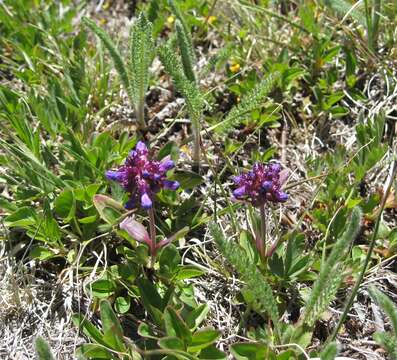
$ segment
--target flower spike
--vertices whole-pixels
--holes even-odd
[[[155,194],[162,189],[175,190],[179,189],[179,183],[176,181],[167,180],[167,172],[174,167],[174,163],[168,156],[161,161],[151,160],[149,157],[149,152],[145,142],[139,141],[134,149],[129,154],[123,165],[119,169],[107,171],[105,175],[110,180],[118,182],[131,197],[125,206],[128,209],[132,209],[140,204],[146,211],[152,208]]]
[[[234,183],[238,187],[233,192],[234,199],[243,200],[251,202],[254,206],[258,207],[264,204],[268,201],[275,202],[284,202],[288,199],[288,195],[280,189],[285,181],[286,181],[288,174],[285,170],[281,170],[281,165],[278,163],[265,164],[261,163],[255,163],[251,171],[242,174],[233,178]]]

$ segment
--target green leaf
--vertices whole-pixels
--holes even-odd
[[[166,71],[172,78],[178,91],[181,93],[185,100],[191,122],[192,122],[194,135],[196,138],[199,137],[200,131],[200,123],[204,104],[202,96],[198,87],[185,76],[182,65],[176,56],[175,51],[168,46],[162,46],[159,50],[159,56],[161,61],[164,66]]]
[[[273,88],[280,76],[279,72],[275,72],[269,74],[259,83],[247,94],[242,98],[239,104],[232,108],[226,117],[223,121],[217,124],[212,128],[220,127],[221,131],[227,132],[232,130],[234,126],[238,124],[242,117],[261,106],[263,102],[263,100]]]
[[[243,281],[245,281],[250,292],[254,297],[259,307],[268,313],[278,333],[279,315],[278,306],[271,287],[260,271],[259,271],[255,263],[253,263],[248,259],[244,250],[237,244],[231,241],[226,240],[220,228],[215,224],[210,224],[210,231],[218,247],[222,253],[227,259],[236,269],[241,274]]]
[[[175,23],[176,30],[177,34],[178,43],[181,55],[184,72],[187,79],[192,82],[196,82],[193,66],[195,60],[194,51],[190,38],[189,34],[187,34],[185,28],[178,18]]]
[[[310,4],[302,4],[299,8],[299,15],[302,21],[303,26],[304,26],[307,31],[314,35],[317,35],[319,31],[319,28],[317,24],[313,9],[313,6]]]
[[[193,172],[190,172],[186,171],[184,172],[179,172],[174,174],[173,178],[180,183],[180,187],[185,190],[188,189],[192,189],[201,184],[204,182],[204,179],[199,175]]]
[[[144,100],[146,91],[148,87],[149,77],[149,68],[152,62],[154,55],[154,43],[152,35],[152,24],[148,21],[142,12],[139,16],[132,29],[130,44],[130,62],[132,79],[131,84],[132,88],[131,90],[135,107],[137,118],[141,123],[140,125],[144,126]]]
[[[163,305],[163,301],[156,288],[154,284],[153,284],[148,280],[141,277],[137,279],[137,284],[139,288],[142,298],[146,298],[150,304],[160,310],[164,310]]]
[[[147,338],[155,339],[157,340],[158,338],[154,333],[147,323],[143,322],[141,322],[138,327],[138,329],[137,331],[140,336]]]
[[[283,259],[279,257],[280,256],[276,253],[275,252],[269,260],[268,259],[268,264],[271,272],[280,277],[281,278],[285,277],[284,276],[284,270]]]
[[[158,340],[158,342],[159,346],[164,349],[180,350],[184,350],[185,349],[184,344],[179,338],[175,337],[165,337]]]
[[[81,357],[85,358],[96,359],[115,359],[114,355],[112,353],[102,346],[95,344],[83,344],[77,349],[76,354],[77,358]]]
[[[181,317],[173,308],[168,306],[164,313],[164,319],[166,330],[168,336],[177,337],[179,338],[186,344],[190,343],[192,337],[190,331],[188,327]]]
[[[245,230],[241,230],[239,241],[242,248],[246,251],[247,255],[252,263],[257,263],[259,256],[258,257],[258,252],[254,246],[255,241],[251,233]]]
[[[225,360],[227,359],[227,355],[223,352],[219,350],[214,346],[216,345],[211,345],[204,349],[200,352],[199,359],[212,360]]]
[[[170,156],[172,160],[177,161],[180,151],[179,146],[173,141],[169,141],[171,142],[168,142],[159,150],[157,158],[159,160],[161,160],[167,156]]]
[[[123,314],[127,312],[130,308],[131,303],[130,298],[130,297],[126,296],[128,297],[117,297],[114,304],[115,309],[118,313]]]
[[[159,0],[150,0],[147,12],[148,16],[148,20],[153,23],[158,17],[159,16],[160,4]]]
[[[54,209],[57,214],[62,218],[63,218],[65,222],[69,222],[75,216],[76,210],[76,202],[73,191],[71,190],[65,190],[59,194],[55,201],[54,205]]]
[[[177,280],[183,280],[201,276],[201,275],[205,274],[205,271],[193,265],[179,265],[178,268],[177,273],[174,278]]]
[[[188,351],[191,352],[198,352],[210,345],[212,344],[218,339],[220,335],[218,331],[211,328],[204,328],[206,329],[201,329],[197,331],[193,334],[192,338],[188,345]]]
[[[326,348],[321,352],[320,359],[323,360],[334,360],[336,356],[338,351],[337,348],[337,344],[334,342],[330,343],[326,346]]]
[[[295,358],[295,352],[292,350],[287,350],[277,355],[276,359],[279,360],[290,360]]]
[[[374,287],[370,287],[369,289],[369,293],[372,299],[374,299],[376,302],[382,309],[387,315],[391,321],[392,326],[393,328],[394,336],[396,336],[397,338],[397,308],[393,301],[386,295],[385,294]]]
[[[171,276],[175,273],[181,260],[181,257],[178,250],[173,244],[169,244],[168,246],[164,247],[161,251],[159,258],[160,268],[160,272],[166,275]]]
[[[397,337],[392,335],[392,334],[384,332],[385,333],[376,332],[373,337],[375,341],[379,344],[387,351],[389,356],[391,360],[397,360]]]
[[[95,220],[99,219],[97,217],[97,215],[94,215],[90,216],[78,219],[78,222],[82,224],[91,224],[97,221]]]
[[[231,354],[238,360],[261,360],[265,359],[268,350],[266,346],[262,344],[256,343],[258,344],[252,343],[239,343],[237,344],[233,344],[230,348]]]
[[[56,254],[50,249],[46,247],[42,246],[34,246],[30,251],[30,257],[33,258],[41,260],[47,260],[52,258],[56,256]]]
[[[125,351],[126,349],[125,345],[123,341],[123,331],[119,321],[112,309],[110,302],[106,300],[102,300],[100,303],[100,312],[103,330],[104,334],[103,338],[106,343],[113,349],[120,351]]]
[[[182,13],[176,1],[172,0],[168,0],[169,6],[170,6],[173,13],[179,21],[182,26],[187,37],[187,41],[190,43],[189,47],[193,49],[193,45],[192,40],[190,34],[189,28],[185,20],[186,16]]]
[[[93,197],[93,201],[94,205],[98,212],[101,218],[111,225],[114,225],[126,211],[123,206],[111,198],[105,195],[98,194]]]
[[[156,322],[158,324],[162,324],[162,314],[164,310],[163,300],[159,294],[155,286],[148,280],[141,277],[136,280],[140,295],[141,295],[141,299],[145,308],[151,316]]]
[[[39,337],[37,337],[35,341],[35,347],[38,359],[39,360],[54,360],[54,358],[51,352],[51,350],[48,344],[43,338]]]
[[[326,0],[324,4],[330,7],[342,16],[345,17],[347,13],[348,14],[361,25],[365,27],[367,26],[367,21],[365,15],[362,11],[361,7],[363,5],[353,7],[352,3],[349,2],[345,0]]]
[[[6,210],[10,211],[11,212],[17,211],[18,208],[13,202],[6,199],[0,195],[0,208]]]
[[[309,265],[311,260],[312,259],[310,255],[306,255],[304,256],[299,258],[295,260],[290,269],[288,273],[288,275],[291,279],[291,277],[295,277],[302,273]]]
[[[31,225],[35,225],[37,223],[38,219],[36,212],[31,208],[29,207],[21,207],[10,215],[6,217],[5,216],[4,222],[6,226],[13,227],[26,227]]]
[[[208,305],[206,304],[201,304],[192,311],[191,311],[187,317],[186,322],[189,327],[192,331],[196,330],[200,324],[204,321],[210,309]]]
[[[104,279],[99,279],[88,285],[88,289],[90,289],[92,293],[93,296],[100,298],[107,298],[111,296],[115,292],[116,288],[116,286],[114,282],[110,280]]]
[[[105,341],[103,339],[103,335],[91,322],[84,318],[84,316],[80,314],[75,314],[72,316],[72,320],[75,326],[79,328],[90,340],[102,345],[106,345]]]

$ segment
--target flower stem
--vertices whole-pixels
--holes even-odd
[[[260,207],[261,227],[260,235],[256,240],[256,245],[260,255],[261,259],[264,260],[266,255],[266,218],[265,205],[261,203]]]
[[[154,266],[156,254],[156,230],[155,225],[154,208],[152,207],[148,210],[149,220],[149,226],[151,242],[151,246],[150,250],[151,254],[151,260],[152,266]]]
[[[145,129],[146,127],[145,116],[144,105],[144,101],[141,101],[138,105],[136,109],[136,118],[140,129]]]

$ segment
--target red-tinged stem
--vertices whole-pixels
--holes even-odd
[[[150,253],[151,251],[151,256],[152,266],[154,266],[156,254],[156,231],[155,222],[154,209],[153,207],[148,210],[149,220],[149,226],[151,242]]]
[[[265,205],[261,203],[260,207],[261,223],[261,227],[260,236],[257,236],[256,241],[256,245],[262,260],[265,259],[266,251],[266,218]]]
[[[281,237],[280,237],[275,241],[273,242],[266,254],[266,257],[270,258],[273,254],[277,248],[279,243],[280,243]]]

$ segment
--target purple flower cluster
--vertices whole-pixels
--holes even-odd
[[[154,194],[162,189],[177,190],[180,184],[176,181],[167,180],[166,175],[167,171],[174,167],[174,162],[168,157],[160,161],[150,160],[148,157],[148,150],[145,144],[141,141],[136,144],[135,149],[130,152],[124,164],[116,171],[111,170],[106,172],[106,177],[121,184],[125,191],[130,194],[130,199],[125,206],[128,210],[136,207],[139,202],[144,209],[149,209],[152,207]]]
[[[251,171],[242,174],[233,178],[234,182],[237,187],[233,192],[234,197],[239,200],[245,200],[250,202],[257,207],[263,205],[266,201],[277,202],[284,202],[288,199],[288,195],[281,190],[281,186],[286,180],[288,173],[286,170],[281,171],[281,166],[277,163],[266,164],[256,163],[253,167]]]

